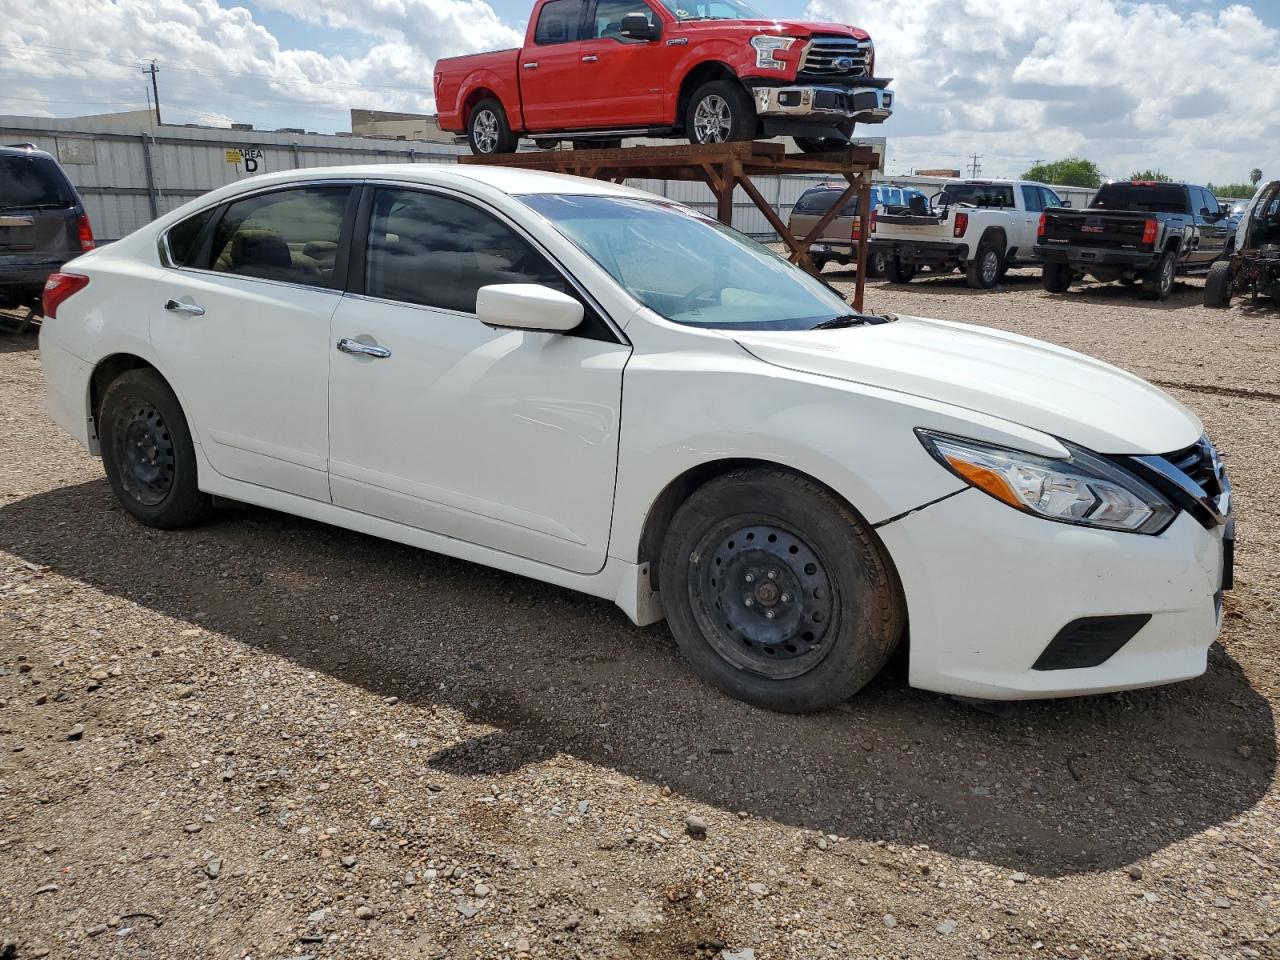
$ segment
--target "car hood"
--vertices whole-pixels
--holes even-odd
[[[756,358],[776,366],[919,396],[1011,421],[1105,454],[1162,454],[1180,450],[1196,442],[1204,431],[1196,415],[1158,388],[1118,368],[1070,350],[1014,334],[973,325],[902,316],[890,323],[820,331],[776,332],[732,332],[733,338]]]

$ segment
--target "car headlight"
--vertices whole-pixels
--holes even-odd
[[[1064,443],[1071,456],[1067,459],[1055,459],[917,428],[916,432],[926,449],[943,466],[965,482],[1016,509],[1059,522],[1119,531],[1154,535],[1164,531],[1177,514],[1176,508],[1152,487],[1111,461],[1078,447]]]
[[[751,38],[750,43],[756,51],[756,63],[758,68],[773,69],[785,69],[788,65],[783,61],[775,59],[775,52],[788,50],[796,43],[796,38],[771,35],[758,35]]]

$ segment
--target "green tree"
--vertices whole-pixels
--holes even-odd
[[[1023,179],[1037,181],[1053,185],[1074,186],[1097,189],[1102,183],[1102,175],[1096,164],[1084,158],[1074,157],[1047,163],[1038,163],[1023,174]]]
[[[1249,178],[1252,185],[1256,187],[1262,177],[1262,172],[1260,168],[1255,168],[1250,171]]]
[[[1148,169],[1141,171],[1136,171],[1132,173],[1129,179],[1133,181],[1168,182],[1172,182],[1172,178],[1159,169]]]
[[[1234,198],[1241,199],[1251,197],[1255,191],[1254,186],[1246,183],[1232,183],[1220,184],[1208,183],[1205,187],[1218,198]]]

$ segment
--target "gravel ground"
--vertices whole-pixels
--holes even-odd
[[[1162,383],[1200,412],[1226,454],[1238,493],[1239,567],[1223,633],[1205,677],[1167,688],[1068,701],[1014,704],[989,711],[909,688],[893,667],[844,709],[807,717],[771,715],[734,701],[690,678],[664,626],[636,630],[611,604],[475,566],[263,510],[230,508],[199,529],[167,534],[143,529],[115,506],[99,466],[46,420],[34,336],[0,335],[0,934],[0,958],[522,958],[1210,957],[1280,956],[1280,806],[1276,778],[1278,509],[1280,311],[1203,311],[1198,281],[1184,281],[1168,304],[1147,304],[1120,287],[1089,286],[1058,297],[1041,292],[1035,273],[1015,272],[1000,292],[975,294],[956,275],[867,288],[869,308],[987,323],[1087,350]]]

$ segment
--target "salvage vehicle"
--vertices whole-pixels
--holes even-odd
[[[439,59],[433,77],[440,128],[467,136],[473,154],[513,153],[521,136],[532,137],[539,146],[552,147],[567,139],[576,147],[617,147],[624,136],[685,137],[697,144],[751,140],[761,136],[794,136],[800,149],[808,152],[847,147],[856,123],[881,123],[892,114],[891,79],[874,77],[875,49],[866,31],[847,25],[774,20],[761,15],[742,0],[707,0],[686,5],[673,0],[538,0],[530,16],[524,45],[518,49]]]
[[[1035,231],[1041,210],[1064,204],[1055,192],[1046,185],[1022,180],[950,180],[927,203],[919,198],[903,208],[891,208],[877,215],[871,227],[870,252],[884,259],[888,280],[898,283],[910,282],[922,266],[941,272],[962,269],[971,288],[992,290],[1010,267],[1034,264]]]
[[[1227,308],[1234,294],[1249,295],[1255,301],[1262,295],[1280,302],[1280,181],[1273,181],[1261,186],[1253,199],[1244,209],[1238,232],[1239,243],[1233,254],[1224,260],[1216,261],[1211,267],[1205,283],[1204,306],[1215,308]]]
[[[1143,299],[1164,300],[1172,293],[1176,276],[1207,273],[1213,262],[1231,254],[1235,242],[1236,224],[1207,189],[1191,184],[1154,181],[1116,181],[1102,185],[1088,208],[1047,210],[1040,219],[1035,250],[1044,262],[1043,289],[1057,293],[1066,292],[1075,278],[1087,274],[1104,283],[1117,280],[1127,285],[1140,285],[1140,294]]]
[[[818,239],[809,248],[810,259],[818,271],[833,262],[848,266],[856,263],[856,245],[861,235],[862,219],[858,212],[858,199],[856,194],[827,225]],[[844,193],[844,185],[823,184],[806,190],[793,205],[788,221],[788,229],[794,237],[806,237]],[[870,187],[872,214],[877,214],[888,206],[904,206],[913,197],[924,197],[914,189],[883,184]],[[883,251],[868,250],[867,276],[882,277],[886,268]]]
[[[0,307],[27,307],[38,313],[45,281],[65,263],[94,246],[93,233],[83,203],[67,175],[52,156],[30,144],[0,147]]]
[[[844,701],[876,675],[910,628],[909,679],[915,686],[971,697],[1011,699],[1081,694],[1163,683],[1202,674],[1231,580],[1231,490],[1219,456],[1193,412],[1141,379],[1067,349],[964,323],[855,313],[831,287],[743,235],[674,201],[612,183],[496,166],[376,165],[273,173],[221,188],[72,263],[48,281],[40,348],[52,418],[101,459],[122,508],[149,527],[178,528],[209,517],[214,497],[260,505],[612,599],[639,625],[666,618],[682,653],[702,676],[738,698],[779,711],[815,710]]]

